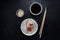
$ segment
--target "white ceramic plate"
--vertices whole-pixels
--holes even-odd
[[[29,18],[24,20],[23,20],[21,24],[21,27],[20,27],[23,34],[28,36],[32,36],[33,35],[37,32],[38,28],[38,24],[37,23],[34,19]],[[29,31],[28,29],[27,31],[28,27],[27,25],[29,24],[33,24],[32,29]]]

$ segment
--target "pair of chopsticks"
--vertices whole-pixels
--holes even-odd
[[[40,37],[38,38],[41,38],[44,25],[46,16],[47,8],[45,6],[45,9],[42,21],[41,26],[39,33]]]

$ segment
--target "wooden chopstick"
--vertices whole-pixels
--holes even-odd
[[[43,29],[46,16],[47,8],[45,6],[45,9],[42,21],[41,26],[39,33],[40,37],[38,38],[41,38]]]

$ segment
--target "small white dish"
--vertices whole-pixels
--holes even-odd
[[[16,15],[19,17],[23,17],[24,15],[24,11],[22,9],[18,9],[16,12]]]

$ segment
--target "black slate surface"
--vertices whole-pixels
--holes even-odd
[[[1,37],[0,38],[1,38],[1,40],[60,40],[60,10],[59,9],[60,9],[60,0],[6,0],[5,1],[3,0],[1,1],[1,9],[0,10],[1,10],[1,13],[0,14],[1,14],[1,17],[0,18],[1,18],[1,22],[0,22],[1,24],[0,24],[1,26],[0,26],[1,28],[0,28],[1,30],[0,30],[0,33],[1,35],[0,35]],[[40,2],[43,5],[43,9],[44,7],[47,7],[47,17],[46,17],[46,21],[44,26],[42,37],[41,39],[39,38],[39,34],[38,33],[39,33],[39,29],[38,30],[36,34],[30,37],[26,36],[22,34],[21,30],[19,29],[20,28],[20,24],[23,20],[27,18],[32,18],[35,19],[38,22],[39,25],[40,26],[41,23],[42,17],[43,16],[43,13],[44,11],[39,16],[34,16],[30,14],[30,12],[29,12],[29,7],[31,3],[33,3],[33,2]],[[24,17],[21,18],[19,18],[16,16],[16,11],[17,11],[17,9],[23,9],[25,11],[25,14]],[[40,24],[39,23],[40,23]],[[40,27],[39,28],[40,28]]]

